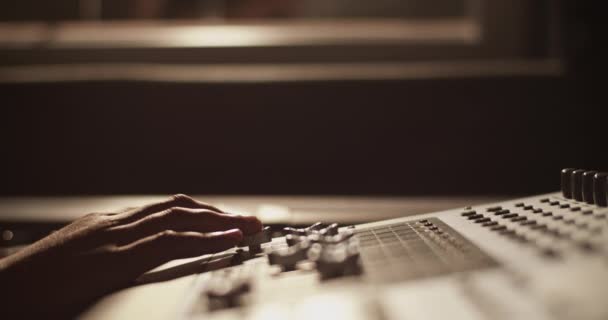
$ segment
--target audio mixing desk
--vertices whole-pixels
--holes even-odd
[[[562,191],[553,193],[481,205],[467,206],[436,212],[349,226],[318,223],[302,228],[265,229],[258,234],[245,238],[239,247],[222,253],[169,263],[139,277],[141,285],[105,297],[84,314],[82,318],[93,319],[143,317],[181,319],[596,319],[608,319],[608,221],[606,174],[565,168],[562,173]]]
[[[136,285],[109,295],[96,302],[80,316],[87,319],[354,319],[608,319],[608,240],[607,173],[564,168],[560,192],[503,201],[435,202],[427,214],[420,211],[422,203],[373,199],[354,201],[339,199],[325,202],[325,211],[321,205],[308,206],[308,220],[295,218],[285,199],[265,199],[263,205],[257,204],[262,220],[274,222],[260,232],[245,238],[239,246],[225,252],[169,262],[140,276]],[[53,212],[69,212],[69,200],[32,200],[25,205],[23,201],[4,201],[0,209],[27,218],[43,208]],[[89,206],[117,207],[124,205],[141,205],[126,199],[101,200],[91,197]],[[74,212],[87,209],[86,201],[73,202]],[[238,208],[237,202],[210,200],[225,207]],[[361,213],[347,215],[331,215],[348,208]],[[358,223],[363,216],[379,218],[377,222]],[[348,216],[351,222],[332,223],[335,218]],[[312,224],[311,217],[326,221]],[[142,204],[155,199],[141,198]]]

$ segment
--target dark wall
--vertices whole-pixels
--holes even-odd
[[[199,84],[108,82],[0,85],[2,104],[1,131],[2,155],[1,194],[73,194],[160,193],[185,192],[191,193],[422,194],[520,194],[552,191],[558,188],[558,170],[563,167],[608,169],[608,153],[605,149],[605,120],[599,116],[600,104],[563,78],[505,78],[437,80],[229,84]]]

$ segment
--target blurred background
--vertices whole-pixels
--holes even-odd
[[[605,106],[599,98],[600,11],[592,1],[374,0],[6,0],[0,11],[0,79],[2,167],[0,190],[1,196],[48,195],[161,194],[178,192],[200,194],[399,195],[517,195],[555,191],[559,187],[558,170],[563,167],[607,169],[606,120],[598,115]]]

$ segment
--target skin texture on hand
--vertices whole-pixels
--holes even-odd
[[[197,256],[227,250],[237,245],[245,235],[261,231],[262,225],[256,217],[231,215],[207,204],[196,201],[186,195],[176,195],[166,201],[115,213],[95,213],[87,215],[16,253],[0,260],[1,312],[5,315],[17,315],[21,318],[36,315],[48,317],[69,317],[78,312],[89,303],[102,295],[130,286],[139,275],[170,260]]]

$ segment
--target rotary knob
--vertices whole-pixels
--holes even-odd
[[[572,198],[577,201],[582,201],[583,199],[582,186],[582,183],[583,185],[582,178],[585,171],[586,170],[578,169],[571,172],[571,180]]]
[[[572,172],[576,169],[570,168],[566,168],[561,170],[561,185],[562,193],[564,197],[569,199],[572,198],[571,176]]]
[[[593,195],[594,203],[598,206],[604,207],[608,206],[608,172],[599,172],[594,175],[593,184]]]
[[[595,174],[598,172],[596,171],[585,171],[582,175],[582,200],[587,203],[589,204],[593,204],[594,202],[593,182]]]

